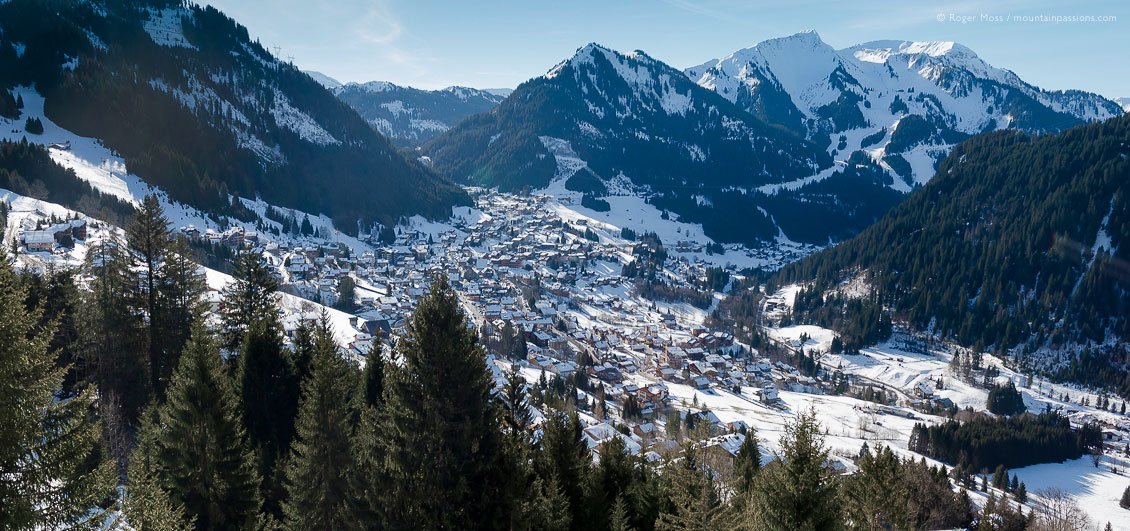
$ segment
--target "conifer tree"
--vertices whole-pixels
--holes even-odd
[[[633,530],[628,513],[627,506],[622,496],[618,496],[613,503],[609,518],[608,530],[612,531],[629,531]]]
[[[126,230],[128,245],[133,254],[135,265],[142,270],[135,296],[135,304],[148,318],[146,325],[150,378],[150,387],[159,392],[162,388],[160,381],[164,340],[161,336],[160,327],[164,317],[160,303],[158,288],[163,265],[171,234],[168,222],[156,196],[150,193],[143,200],[140,208],[127,225]]]
[[[747,495],[751,492],[755,478],[761,467],[760,461],[761,457],[755,429],[751,427],[747,432],[744,440],[734,458],[733,469],[735,479],[734,488],[740,494]]]
[[[123,241],[111,233],[102,239],[90,242],[81,272],[90,279],[89,290],[82,294],[82,310],[76,317],[82,354],[88,366],[93,365],[92,375],[101,392],[103,409],[120,407],[121,411],[103,412],[105,417],[120,415],[128,419],[134,419],[148,399],[149,378],[148,367],[149,360],[144,351],[141,319],[131,311],[129,299],[132,292],[129,256]]]
[[[664,468],[662,479],[668,499],[667,507],[660,513],[656,525],[656,530],[706,530],[720,527],[721,521],[725,516],[717,488],[713,479],[713,472],[706,463],[706,446],[692,438],[684,443],[680,460],[668,463]]]
[[[526,385],[525,380],[521,375],[516,364],[506,373],[506,381],[502,389],[501,400],[503,408],[503,420],[508,433],[514,438],[520,437],[532,423],[532,414],[526,400]]]
[[[270,317],[277,319],[277,309],[274,293],[277,289],[277,283],[262,257],[249,249],[245,249],[237,255],[233,275],[235,280],[224,288],[221,315],[223,323],[223,341],[222,346],[230,351],[237,351],[243,343],[244,336],[250,329],[253,322]]]
[[[880,447],[875,453],[868,452],[861,455],[856,461],[859,470],[847,479],[843,491],[844,510],[854,529],[912,529],[910,521],[909,495],[901,473],[899,458],[888,448]]]
[[[280,325],[273,313],[263,318],[253,321],[247,334],[237,362],[239,366],[237,376],[240,387],[242,412],[250,442],[258,451],[260,461],[259,474],[265,481],[263,494],[266,511],[276,516],[282,516],[280,503],[285,495],[282,483],[283,471],[276,468],[277,461],[289,450],[294,434],[294,427],[301,387],[295,378],[291,361],[284,350]]]
[[[100,441],[100,426],[90,415],[96,391],[90,387],[68,400],[58,400],[67,367],[55,367],[55,354],[48,349],[55,332],[54,325],[40,326],[42,307],[25,310],[26,290],[17,280],[6,252],[0,246],[0,405],[0,493],[0,527],[7,529],[98,527],[106,515],[100,508],[107,505],[114,493],[115,477],[113,463],[102,458]]]
[[[568,504],[572,529],[579,530],[586,529],[584,494],[584,485],[590,472],[592,461],[577,414],[574,410],[568,414],[561,412],[551,412],[546,415],[541,440],[541,450],[535,455],[534,466],[536,475],[545,483],[551,478],[560,489]]]
[[[759,473],[753,507],[760,527],[771,530],[804,529],[819,531],[838,529],[841,525],[837,477],[833,470],[827,466],[829,451],[825,444],[813,410],[798,415],[794,421],[787,423],[781,441],[781,450],[777,457],[778,464]]]
[[[294,333],[293,350],[291,356],[295,379],[299,382],[303,382],[308,379],[311,371],[312,363],[314,356],[314,329],[316,325],[312,325],[308,322],[304,321],[299,323]]]
[[[209,331],[200,324],[196,324],[166,393],[166,403],[159,408],[159,434],[156,440],[156,471],[174,504],[183,504],[187,516],[195,519],[196,529],[241,528],[257,522],[261,502],[255,452],[251,449],[239,413],[239,400],[232,381],[223,367],[219,351]]]
[[[188,531],[194,528],[194,521],[186,516],[183,504],[174,502],[169,493],[162,485],[158,470],[159,462],[157,439],[159,435],[159,409],[155,405],[146,409],[142,414],[137,436],[137,445],[130,457],[127,487],[122,500],[122,511],[131,528],[138,529],[168,531]]]
[[[566,531],[574,528],[573,516],[568,499],[558,483],[556,477],[551,474],[547,478],[536,477],[531,488],[530,498],[523,506],[523,513],[528,517],[528,530]]]
[[[365,405],[373,407],[380,403],[383,396],[385,365],[385,361],[382,348],[379,342],[375,342],[367,357],[366,363],[361,376],[362,387],[361,394]]]
[[[431,528],[489,528],[509,525],[506,509],[511,501],[502,496],[506,478],[499,475],[504,455],[500,425],[500,412],[492,397],[493,386],[475,331],[468,327],[453,290],[442,276],[431,285],[431,292],[420,301],[406,330],[406,338],[397,345],[402,363],[389,364],[385,380],[385,405],[382,425],[387,475],[397,487],[384,507],[392,524]]]
[[[361,403],[359,421],[353,440],[353,448],[356,471],[350,475],[353,493],[347,500],[347,509],[350,516],[360,528],[367,529],[379,528],[391,523],[386,515],[385,504],[391,496],[390,490],[396,488],[392,482],[385,466],[384,458],[385,454],[383,437],[381,403],[374,406]]]
[[[179,357],[191,333],[192,323],[202,319],[205,311],[204,297],[208,289],[204,276],[199,265],[192,258],[191,251],[183,237],[175,237],[170,239],[162,270],[163,274],[158,287],[163,318],[160,326],[161,348],[164,350],[159,374],[162,385],[166,384],[179,361]]]
[[[310,378],[302,385],[302,398],[295,424],[296,436],[291,447],[291,455],[286,467],[286,484],[287,498],[282,505],[287,527],[296,530],[322,530],[344,529],[351,523],[349,498],[352,493],[350,477],[356,467],[352,450],[352,401],[342,399],[353,392],[356,369],[342,357],[329,329],[328,322],[315,331],[315,351]]]

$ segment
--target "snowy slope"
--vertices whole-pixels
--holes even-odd
[[[308,70],[304,72],[324,87],[330,90],[332,90],[342,86],[342,83],[337,80],[318,71]]]

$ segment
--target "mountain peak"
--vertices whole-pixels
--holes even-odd
[[[609,54],[617,54],[614,51],[596,42],[590,42],[576,50],[572,56],[556,65],[546,73],[545,77],[551,79],[557,76],[561,70],[570,65],[574,66],[584,64],[592,63],[596,52],[606,56]]]
[[[387,81],[369,81],[361,84],[351,83],[348,85],[355,85],[369,92],[388,92],[400,88],[399,86]]]
[[[789,40],[810,41],[824,43],[815,29],[807,29],[789,36],[780,38],[775,40]]]

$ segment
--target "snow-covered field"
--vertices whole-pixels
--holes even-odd
[[[1122,414],[1097,408],[1100,396],[1095,390],[1054,383],[1037,377],[1029,383],[1025,376],[1013,370],[1001,359],[985,353],[982,364],[1000,369],[997,382],[1012,381],[1020,392],[1028,411],[1040,412],[1049,407],[1067,416],[1076,425],[1096,421],[1108,427],[1103,430],[1115,433],[1116,441],[1110,445],[1100,467],[1096,468],[1088,457],[1067,462],[1035,465],[1010,471],[1025,483],[1031,499],[1029,505],[1041,503],[1040,490],[1055,488],[1065,490],[1099,527],[1110,521],[1114,529],[1130,529],[1130,511],[1120,508],[1118,503],[1124,489],[1130,485],[1130,459],[1121,453],[1130,440],[1130,418]],[[769,337],[808,351],[816,351],[821,365],[879,383],[910,396],[919,385],[931,390],[935,396],[952,400],[958,407],[985,411],[988,390],[964,380],[949,367],[957,346],[931,342],[928,354],[905,349],[908,338],[897,333],[891,340],[860,351],[858,355],[830,354],[829,350],[834,332],[811,324],[768,329]],[[905,454],[910,430],[915,422],[933,422],[941,419],[916,412],[917,421],[841,407],[846,404],[867,405],[848,398],[819,396],[782,392],[781,396],[790,407],[785,416],[795,411],[794,403],[801,407],[814,406],[821,421],[828,430],[830,446],[850,449],[862,443],[858,429],[870,416],[875,416],[887,435],[895,437],[889,445]],[[699,403],[706,401],[722,408],[717,414],[725,420],[729,416],[752,416],[762,422],[754,426],[769,426],[772,432],[773,422],[734,401],[733,395],[723,398],[705,397],[697,391]],[[798,286],[785,286],[769,298],[782,307],[791,307]],[[802,334],[810,339],[799,345]],[[673,396],[677,387],[670,384]]]

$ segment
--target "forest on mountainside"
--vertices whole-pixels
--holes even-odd
[[[966,346],[1014,355],[1019,363],[1035,362],[1027,357],[1040,349],[1058,350],[1074,344],[1097,354],[1115,367],[1125,367],[1127,359],[1124,343],[1110,340],[1130,337],[1130,267],[1130,180],[1130,115],[1079,127],[1057,134],[1034,137],[1011,131],[988,133],[963,142],[942,162],[934,179],[855,238],[785,267],[769,281],[771,287],[800,282],[816,296],[804,297],[799,312],[812,316],[822,310],[848,322],[862,311],[841,298],[825,296],[827,291],[852,278],[860,278],[871,289],[870,303],[890,310],[892,318],[955,340]],[[1123,396],[1130,392],[1130,374],[1124,369],[1104,373]]]
[[[170,194],[171,198],[215,215],[236,215],[230,196],[260,198],[277,205],[329,215],[344,232],[354,234],[376,222],[390,224],[402,216],[447,217],[451,206],[469,201],[460,189],[413,160],[405,159],[387,139],[372,130],[356,112],[292,65],[275,60],[259,43],[251,41],[245,28],[211,6],[182,7],[180,2],[111,0],[103,4],[46,0],[16,0],[0,5],[0,89],[31,85],[46,98],[45,111],[49,119],[75,133],[100,139],[123,157],[130,171]],[[175,9],[173,23],[182,34],[191,47],[157,44],[142,26],[166,8]]]

